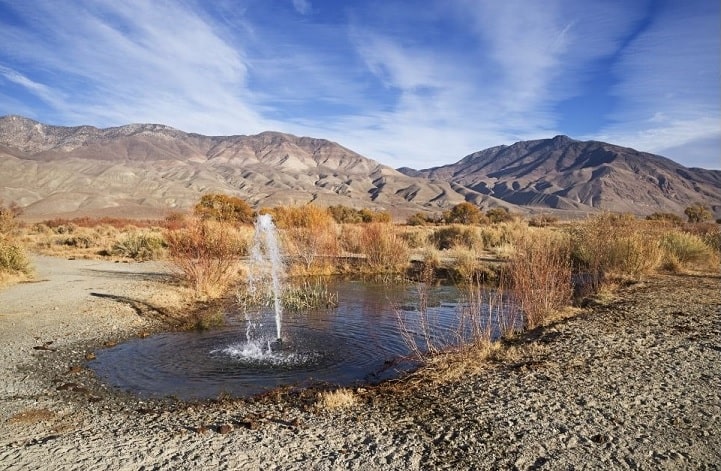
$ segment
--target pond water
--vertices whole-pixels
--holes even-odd
[[[419,327],[413,321],[418,301],[417,285],[392,285],[354,281],[335,281],[329,288],[338,294],[338,307],[301,313],[285,312],[283,320],[283,341],[281,345],[271,345],[268,341],[248,342],[246,338],[247,321],[239,311],[227,313],[228,322],[224,327],[213,330],[165,333],[142,339],[135,339],[108,349],[96,351],[96,359],[87,364],[97,375],[113,387],[147,397],[175,396],[181,399],[210,399],[225,394],[235,397],[249,397],[280,386],[307,387],[316,384],[328,383],[339,386],[351,386],[372,383],[391,378],[414,366],[411,361],[397,361],[411,352],[400,332],[398,313],[405,317],[410,330],[417,331]],[[439,334],[453,331],[458,322],[460,294],[455,287],[430,287],[427,314]],[[254,327],[276,332],[270,309],[265,322]]]

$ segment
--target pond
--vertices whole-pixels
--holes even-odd
[[[339,280],[331,283],[330,290],[338,293],[338,307],[299,313],[285,312],[283,319],[283,344],[272,345],[267,339],[275,337],[271,333],[259,342],[248,342],[246,334],[249,324],[240,310],[228,312],[226,326],[214,330],[164,333],[142,339],[135,339],[108,349],[96,351],[96,358],[87,365],[112,387],[146,397],[173,396],[185,400],[217,398],[221,395],[248,397],[282,386],[306,387],[319,384],[353,386],[374,383],[394,377],[415,366],[412,361],[398,361],[411,353],[407,340],[400,334],[399,313],[412,335],[418,332],[418,290],[415,284],[389,284]],[[439,336],[457,330],[461,294],[454,286],[429,287],[426,316],[433,319],[433,327]],[[270,308],[265,321],[253,325],[254,329],[276,331]]]

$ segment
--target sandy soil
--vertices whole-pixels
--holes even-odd
[[[348,410],[319,411],[302,398],[251,401],[227,400],[193,405],[170,400],[146,401],[106,389],[83,365],[101,345],[157,328],[172,295],[164,286],[168,271],[157,263],[129,264],[36,257],[37,281],[0,290],[0,467],[8,469],[556,469],[718,469],[721,463],[721,279],[717,276],[658,276],[623,290],[619,299],[611,304],[588,309],[586,313],[535,332],[524,341],[540,344],[528,358],[489,366],[481,373],[455,384],[425,385],[402,392],[368,388],[359,392],[360,404]]]

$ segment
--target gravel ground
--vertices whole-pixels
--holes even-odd
[[[174,401],[144,401],[106,389],[82,364],[104,343],[157,328],[159,312],[152,307],[165,292],[163,266],[152,264],[124,264],[36,257],[39,281],[11,287],[0,292],[0,465],[3,469],[548,469],[719,469],[721,463],[721,279],[717,276],[658,276],[622,290],[616,302],[587,309],[583,314],[529,334],[523,341],[539,344],[525,358],[490,365],[480,373],[454,384],[383,387],[359,390],[360,403],[349,409],[320,411],[313,407],[313,395],[248,400],[225,400],[191,404]]]

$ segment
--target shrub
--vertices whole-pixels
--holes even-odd
[[[298,207],[276,207],[259,211],[271,215],[280,232],[285,254],[300,264],[290,268],[297,272],[301,271],[305,274],[327,274],[331,272],[335,257],[338,253],[338,240],[335,222],[328,210],[314,205],[306,205]]]
[[[371,223],[364,226],[360,237],[360,252],[366,256],[366,263],[369,269],[375,273],[395,273],[403,271],[408,266],[408,249],[405,243],[390,224],[376,223]]]
[[[578,271],[588,275],[588,289],[593,292],[597,291],[606,278],[630,276],[636,278],[653,270],[660,262],[662,253],[658,235],[654,230],[656,226],[643,223],[632,216],[606,213],[589,220],[571,229],[573,261]]]
[[[203,196],[194,209],[195,215],[202,219],[234,223],[253,224],[254,213],[251,207],[243,200],[237,197],[221,194],[208,194]]]
[[[646,215],[646,220],[653,221],[660,221],[665,222],[676,225],[679,225],[683,223],[683,219],[679,216],[673,213],[661,212],[655,212],[647,216]]]
[[[445,222],[450,224],[454,223],[465,224],[479,224],[484,219],[485,219],[479,207],[468,202],[463,202],[456,205],[448,211],[444,212],[444,216]]]
[[[0,236],[10,236],[18,226],[17,218],[22,214],[21,208],[14,203],[5,206],[0,199]]]
[[[20,208],[13,204],[6,206],[0,203],[0,280],[7,275],[11,275],[22,274],[26,275],[30,274],[30,264],[24,249],[16,240],[16,236],[15,231],[18,227],[17,218],[21,212]]]
[[[165,232],[165,238],[168,248],[170,259],[180,271],[197,296],[204,297],[216,297],[224,293],[227,287],[234,281],[237,276],[239,257],[248,254],[248,239],[229,223],[204,220],[192,220],[185,228]]]
[[[513,221],[514,217],[507,208],[503,207],[499,207],[488,210],[486,213],[486,216],[491,223],[495,223],[508,222]]]
[[[346,206],[340,205],[336,205],[334,206],[329,206],[328,211],[336,222],[339,224],[358,223],[363,222],[358,210]]]
[[[464,247],[470,249],[480,244],[481,240],[479,239],[478,234],[474,229],[457,225],[447,227],[439,228],[432,233],[430,237],[433,244],[437,249],[442,250],[458,247]]]
[[[509,261],[504,274],[510,285],[515,300],[524,314],[524,328],[531,329],[541,324],[550,314],[570,303],[572,294],[570,248],[569,239],[562,234],[546,233],[530,233],[516,242],[516,252]]]
[[[709,268],[714,270],[718,270],[719,262],[719,256],[702,238],[697,235],[685,232],[677,231],[673,231],[664,235],[660,242],[665,252],[664,267],[672,271],[681,271],[682,268],[689,268],[693,267],[702,268]]]
[[[554,224],[558,222],[559,218],[555,216],[547,214],[543,214],[534,216],[529,219],[529,226],[534,227],[546,227]]]
[[[131,233],[113,245],[111,252],[114,255],[129,258],[138,261],[154,260],[161,257],[165,243],[161,237],[156,235],[145,233]]]
[[[684,212],[686,214],[689,223],[697,223],[704,222],[712,220],[713,216],[711,212],[708,208],[701,204],[697,203],[686,208]]]
[[[410,226],[421,226],[429,224],[428,218],[426,214],[419,212],[407,217],[406,224]]]
[[[6,238],[0,236],[0,278],[6,274],[30,274],[30,263],[22,246],[13,242]]]

